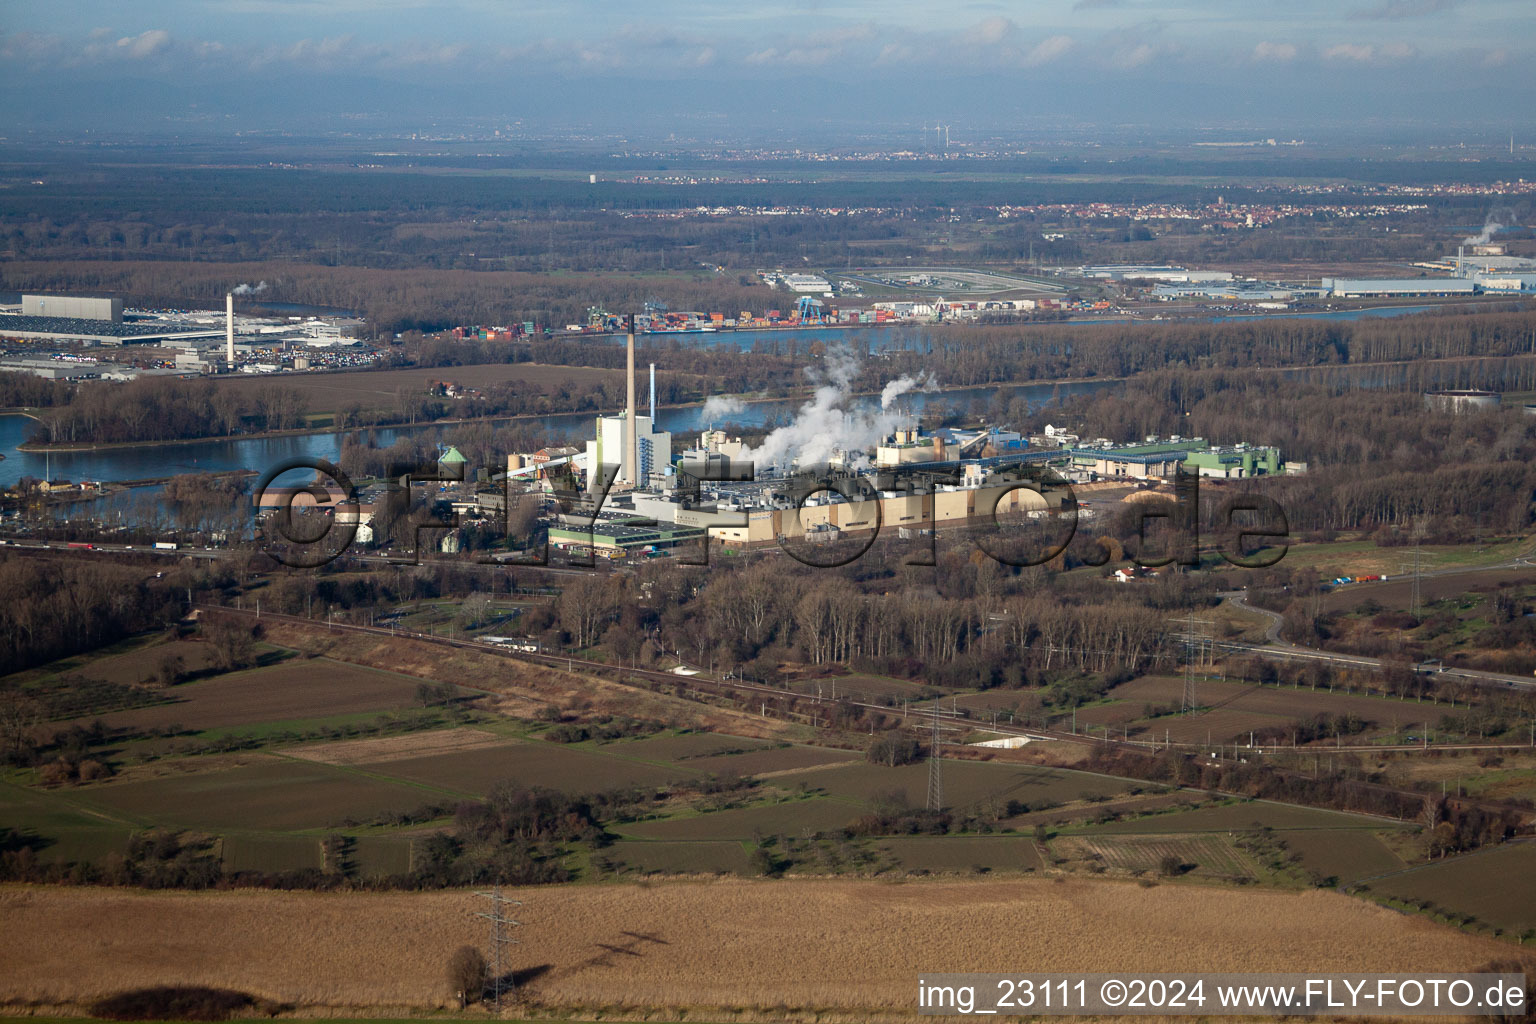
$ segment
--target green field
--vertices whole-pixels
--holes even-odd
[[[793,837],[845,827],[865,812],[861,806],[840,800],[813,798],[721,811],[710,813],[623,825],[618,828],[624,835],[647,839],[684,840],[749,839],[756,835],[768,836],[782,834]]]
[[[945,836],[941,837],[906,837],[876,841],[875,847],[893,858],[904,870],[940,873],[971,873],[979,870],[1005,872],[1040,870],[1043,865],[1033,840],[1018,836]]]
[[[1265,801],[1246,801],[1179,811],[1173,811],[1095,826],[1090,831],[1102,834],[1138,834],[1248,831],[1266,827],[1277,830],[1358,830],[1371,831],[1394,828],[1393,822],[1364,816]]]
[[[1092,834],[1063,837],[1050,843],[1052,854],[1072,860],[1098,863],[1106,869],[1141,874],[1156,874],[1168,857],[1178,864],[1180,873],[1224,879],[1252,879],[1258,876],[1250,859],[1235,848],[1226,836],[1209,834],[1127,835]]]
[[[678,735],[666,735],[637,740],[628,740],[600,748],[617,755],[644,760],[674,762],[689,762],[698,759],[730,754],[736,751],[754,751],[769,745],[768,741],[709,733],[689,733]]]
[[[739,841],[627,841],[621,840],[608,848],[604,855],[613,865],[645,873],[683,874],[704,873],[751,874],[748,852]]]
[[[405,785],[330,766],[259,755],[240,765],[208,771],[86,786],[70,792],[69,799],[78,806],[146,826],[160,824],[198,830],[302,830],[340,827],[346,819],[363,820],[384,812],[403,812],[450,797],[443,791]]]
[[[1065,769],[971,761],[944,761],[942,779],[945,804],[952,808],[967,808],[990,801],[1005,804],[1012,799],[1035,805],[1045,802],[1065,803],[1083,798],[1085,794],[1108,796],[1126,793],[1133,783],[1114,778]],[[807,781],[831,795],[868,802],[903,793],[907,803],[920,806],[926,797],[929,769],[925,763],[891,768],[864,763],[806,776]]]
[[[1428,900],[1432,913],[1471,915],[1478,922],[1516,934],[1536,927],[1536,844],[1526,841],[1508,843],[1471,854],[1435,862],[1368,883],[1372,895],[1407,901]]]
[[[1322,879],[1333,878],[1344,883],[1400,870],[1406,865],[1376,834],[1357,830],[1292,830],[1285,833],[1283,837],[1290,851],[1300,855],[1302,866]]]
[[[652,787],[696,774],[691,768],[667,767],[617,755],[628,745],[571,747],[549,742],[512,742],[465,752],[439,754],[361,765],[371,772],[445,790],[482,796],[502,781],[549,788],[575,794],[640,787]]]
[[[847,763],[861,759],[858,753],[826,748],[795,746],[751,751],[741,754],[691,759],[684,762],[690,769],[709,774],[746,776]],[[806,779],[821,779],[821,773],[807,774]]]

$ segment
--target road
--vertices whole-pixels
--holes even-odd
[[[1222,593],[1225,602],[1236,608],[1259,615],[1268,620],[1265,634],[1267,643],[1263,645],[1218,641],[1213,646],[1224,650],[1245,653],[1278,660],[1320,662],[1332,665],[1385,671],[1388,666],[1382,659],[1299,646],[1280,639],[1279,634],[1284,624],[1283,617],[1278,613],[1250,604],[1244,591]],[[1536,678],[1447,666],[1434,674],[1461,678],[1489,685],[1526,690],[1536,690]]]

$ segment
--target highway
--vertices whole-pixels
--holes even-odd
[[[1278,636],[1285,622],[1279,613],[1249,604],[1245,591],[1226,592],[1221,595],[1227,603],[1238,609],[1259,615],[1268,620],[1265,634],[1267,643],[1263,645],[1249,644],[1227,641],[1217,641],[1212,645],[1219,649],[1278,660],[1322,662],[1330,665],[1385,671],[1388,666],[1382,659],[1299,646],[1283,640]],[[1432,674],[1460,678],[1489,685],[1522,690],[1536,690],[1536,678],[1453,667],[1446,667]]]

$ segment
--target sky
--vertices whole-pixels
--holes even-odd
[[[395,0],[8,0],[0,13],[0,86],[8,96],[0,127],[123,128],[411,127],[453,118],[490,118],[530,124],[729,134],[803,127],[822,131],[913,128],[943,120],[965,132],[1090,126],[1298,132],[1327,125],[1333,130],[1484,130],[1494,135],[1531,126],[1536,85],[1536,5],[1527,0],[977,0],[959,3],[856,0],[684,3],[673,0],[469,0],[437,3]]]

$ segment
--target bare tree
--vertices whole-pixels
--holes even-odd
[[[479,949],[469,945],[462,945],[449,958],[446,970],[448,982],[456,994],[461,1008],[479,999],[483,994],[488,978],[488,967],[485,957]]]

